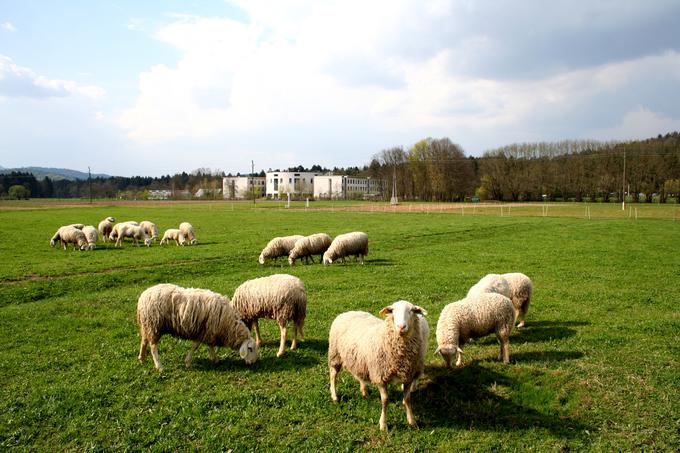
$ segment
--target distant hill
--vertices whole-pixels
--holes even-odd
[[[76,180],[88,180],[88,173],[70,169],[38,167],[5,168],[0,165],[0,174],[10,173],[12,171],[28,173],[32,173],[37,179],[41,180],[47,177],[53,180],[60,180],[65,179],[73,181]],[[102,174],[96,174],[92,173],[92,178],[108,178],[112,175]]]

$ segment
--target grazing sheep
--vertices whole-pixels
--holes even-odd
[[[151,241],[157,240],[158,234],[158,230],[156,224],[150,221],[142,221],[139,225],[151,239]]]
[[[113,225],[111,233],[109,235],[109,239],[112,241],[118,240],[117,239],[119,235],[118,230],[124,225],[134,225],[138,226],[139,224],[138,222],[134,221],[124,221],[126,222],[121,222],[117,224]]]
[[[140,295],[137,306],[137,320],[140,330],[141,343],[138,360],[144,362],[147,346],[151,345],[151,352],[155,367],[160,371],[164,371],[160,361],[157,345],[162,335],[167,333],[173,336],[194,341],[185,359],[185,366],[190,368],[193,352],[202,344],[208,345],[211,361],[217,362],[214,347],[227,346],[239,351],[240,356],[248,364],[254,363],[258,356],[258,348],[245,324],[241,321],[237,312],[230,306],[228,298],[219,294],[205,289],[185,288],[170,284],[158,284],[147,289]]]
[[[110,216],[98,223],[98,231],[102,238],[105,243],[112,231],[114,224],[115,218]]]
[[[69,225],[60,227],[50,240],[50,246],[55,247],[57,241],[60,242],[64,250],[67,250],[67,244],[74,244],[74,250],[76,250],[76,246],[79,250],[86,250],[88,246],[86,235],[81,230]]]
[[[515,317],[514,308],[510,299],[500,294],[494,293],[480,293],[456,302],[446,305],[440,315],[437,325],[436,334],[438,346],[435,353],[439,352],[444,359],[447,367],[451,366],[452,355],[456,354],[456,366],[460,366],[462,362],[462,347],[468,340],[485,336],[494,332],[500,344],[499,360],[509,364],[509,337],[513,328]]]
[[[170,240],[174,240],[177,246],[184,246],[186,243],[185,237],[179,229],[167,229],[164,234],[160,242],[160,246],[166,243]]]
[[[368,234],[361,232],[353,232],[349,233],[343,234],[337,236],[323,255],[323,264],[327,265],[331,264],[338,259],[341,259],[344,263],[344,257],[354,255],[360,258],[363,265],[364,256],[368,255]]]
[[[139,247],[139,240],[143,240],[144,243],[148,248],[151,244],[151,240],[144,231],[141,226],[128,223],[125,224],[115,224],[114,230],[111,234],[110,239],[113,241],[114,232],[117,232],[118,236],[116,241],[115,246],[122,246],[122,240],[126,237],[131,237],[135,245]]]
[[[516,321],[519,321],[516,327],[520,328],[525,326],[525,317],[528,310],[533,290],[533,284],[530,278],[526,275],[522,273],[507,273],[502,275],[509,285],[510,289],[510,298],[515,309],[516,317]]]
[[[194,245],[198,242],[192,225],[188,222],[184,222],[179,225],[179,229],[190,244]]]
[[[98,233],[96,228],[93,225],[83,226],[82,231],[86,238],[88,246],[88,250],[93,250],[96,248],[96,244],[98,239]]]
[[[284,256],[288,256],[298,239],[303,239],[303,235],[291,235],[293,236],[276,237],[269,241],[259,256],[258,261],[260,264],[264,264],[266,259],[271,259],[275,260],[279,257]]]
[[[404,394],[403,400],[409,425],[416,426],[410,403],[411,393],[415,388],[415,381],[423,373],[425,356],[428,344],[429,327],[425,318],[425,310],[406,301],[399,301],[382,309],[379,313],[386,318],[382,320],[366,312],[358,311],[345,312],[336,317],[331,326],[329,336],[328,362],[330,373],[330,390],[332,400],[337,402],[336,383],[336,376],[343,366],[359,381],[362,396],[366,397],[366,383],[371,382],[377,386],[381,397],[382,409],[379,425],[381,430],[387,430],[386,415],[388,401],[387,384],[396,381],[401,381]]]
[[[331,244],[331,239],[329,235],[324,233],[318,233],[299,239],[289,253],[288,262],[292,266],[298,258],[305,258],[310,257],[314,263],[312,255],[318,254],[321,257]]]
[[[306,314],[307,297],[304,284],[299,278],[285,274],[276,274],[270,276],[253,279],[245,282],[236,289],[232,301],[232,305],[240,314],[244,322],[252,328],[255,328],[257,343],[260,347],[262,343],[258,322],[258,318],[267,318],[277,320],[280,330],[280,344],[277,357],[284,355],[287,332],[286,325],[288,320],[293,320],[293,330],[291,350],[296,349],[298,333],[302,342],[304,340],[303,326]]]
[[[482,293],[495,293],[503,295],[510,299],[510,286],[503,276],[499,274],[487,274],[474,285],[468,290],[467,297],[468,297]]]

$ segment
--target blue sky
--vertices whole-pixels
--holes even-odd
[[[407,148],[424,137],[448,137],[473,156],[509,143],[574,139],[624,140],[649,137],[680,129],[680,3],[676,1],[470,1],[456,0],[372,1],[268,0],[198,1],[0,1],[0,166],[53,166],[120,175],[160,175],[208,167],[235,173],[249,171],[251,158],[259,169],[318,164],[332,166],[365,165],[375,153],[395,145]]]

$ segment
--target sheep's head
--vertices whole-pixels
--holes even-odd
[[[145,237],[144,240],[144,244],[148,247],[150,247],[152,242],[152,238],[148,237]]]
[[[288,262],[290,266],[293,266],[295,262],[295,259],[291,253],[288,258]]]
[[[194,245],[198,243],[197,239],[196,238],[192,238],[194,239],[191,239],[191,244]]]
[[[89,249],[89,245],[87,241],[84,237],[82,238],[78,237],[77,239],[77,243],[80,250],[87,250]]]
[[[427,312],[421,307],[414,305],[407,301],[401,300],[383,308],[380,312],[381,317],[391,314],[393,319],[393,324],[395,329],[399,335],[404,335],[408,333],[411,328],[418,320],[418,315],[426,316]]]
[[[106,220],[111,223],[114,223],[115,222],[115,218],[111,216],[110,216],[105,219]]]
[[[249,365],[257,361],[258,357],[258,348],[256,343],[253,338],[249,338],[241,344],[239,352],[241,358]]]
[[[259,256],[258,260],[259,264],[264,265],[265,261],[264,255],[261,253]]]
[[[326,251],[323,256],[323,265],[328,265],[332,264],[335,257],[333,255],[330,251]]]

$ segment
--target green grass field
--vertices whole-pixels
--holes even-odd
[[[362,449],[391,451],[512,450],[677,451],[680,446],[680,252],[680,221],[676,206],[653,206],[638,218],[598,216],[596,204],[588,221],[583,205],[564,206],[574,214],[558,215],[559,208],[509,208],[502,217],[497,206],[487,213],[437,210],[439,204],[398,214],[378,203],[366,212],[312,209],[284,210],[280,204],[210,203],[150,203],[68,206],[17,202],[0,206],[0,398],[0,450],[268,450],[332,451]],[[306,342],[277,360],[278,327],[271,321],[260,322],[266,342],[256,365],[246,366],[232,349],[220,349],[218,365],[210,363],[206,347],[199,348],[189,371],[182,360],[191,343],[165,336],[158,349],[167,371],[158,374],[149,357],[144,365],[137,362],[139,339],[135,319],[136,299],[146,287],[162,282],[210,289],[230,296],[244,280],[280,272],[296,275],[305,282],[308,293]],[[398,386],[391,387],[387,434],[379,431],[380,401],[374,386],[363,400],[356,381],[345,371],[338,378],[339,404],[330,401],[326,360],[328,327],[338,313],[358,309],[376,313],[398,298],[426,307],[432,333],[425,374],[412,398],[418,429],[408,427]],[[464,296],[468,288],[486,273],[520,271],[533,278],[535,290],[525,329],[512,331],[510,366],[497,362],[498,347],[492,335],[465,346],[465,367],[446,370],[440,357],[434,355],[436,322],[443,306]],[[102,244],[92,253],[51,249],[48,241],[59,225],[78,222],[95,224],[110,214],[121,220],[153,220],[161,231],[190,220],[201,243],[192,247],[114,247]],[[365,265],[257,265],[257,256],[271,236],[325,232],[333,235],[358,229],[369,233],[370,253]]]

